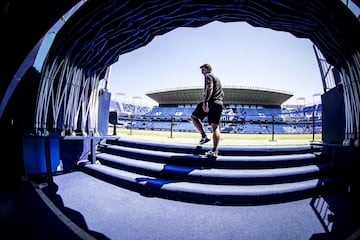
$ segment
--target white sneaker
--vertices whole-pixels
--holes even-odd
[[[211,150],[205,153],[205,155],[206,157],[215,158],[218,156],[218,151],[217,150],[215,151]]]
[[[199,142],[199,144],[204,144],[210,141],[210,139],[206,136],[202,138],[201,139]]]

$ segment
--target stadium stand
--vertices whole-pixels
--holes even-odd
[[[226,99],[222,116],[221,132],[226,133],[247,133],[260,134],[277,133],[283,134],[316,133],[322,133],[322,104],[317,104],[306,106],[301,105],[289,108],[281,105],[292,96],[292,94],[276,90],[255,88],[225,87]],[[129,103],[125,103],[112,100],[110,106],[110,111],[116,111],[118,114],[118,123],[126,128],[165,131],[193,132],[197,131],[190,120],[190,115],[195,108],[197,103],[201,101],[201,94],[202,89],[198,87],[193,88],[179,89],[174,89],[163,91],[156,91],[146,94],[154,100],[158,101],[159,105],[152,107],[141,106]],[[259,101],[259,91],[261,94],[261,101]],[[207,125],[207,118],[203,123]]]

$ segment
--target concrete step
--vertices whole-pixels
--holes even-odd
[[[113,184],[153,197],[158,197],[182,201],[209,204],[238,205],[253,205],[282,202],[306,198],[325,190],[332,185],[331,171],[332,167],[329,156],[323,153],[321,147],[303,146],[247,147],[222,147],[219,152],[219,156],[213,160],[202,155],[207,149],[203,146],[197,146],[143,142],[115,139],[108,139],[98,144],[96,155],[96,164],[89,161],[82,162],[80,167],[83,171]]]

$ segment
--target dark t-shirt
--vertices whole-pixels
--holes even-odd
[[[213,74],[211,73],[205,75],[205,85],[204,87],[206,88],[206,84],[211,82],[212,80],[213,87],[213,91],[211,96],[210,97],[209,102],[212,102],[223,105],[224,94],[220,80]]]

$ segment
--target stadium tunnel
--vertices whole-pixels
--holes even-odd
[[[337,144],[337,149],[341,149],[335,157],[341,159],[359,145],[360,113],[359,95],[360,57],[360,22],[341,0],[324,1],[320,0],[308,1],[286,0],[262,1],[177,1],[173,0],[157,1],[104,1],[92,0],[82,1],[68,18],[62,17],[79,2],[71,0],[41,1],[24,1],[8,0],[1,4],[1,25],[3,40],[1,46],[1,99],[0,112],[2,133],[13,140],[2,143],[3,151],[12,152],[12,159],[3,160],[2,177],[12,175],[5,180],[18,180],[24,173],[27,158],[45,157],[54,154],[51,141],[46,145],[45,151],[35,143],[57,131],[60,137],[80,129],[83,137],[102,135],[101,128],[107,125],[107,115],[98,113],[100,106],[106,106],[110,93],[100,87],[100,81],[106,80],[108,68],[117,61],[119,56],[146,45],[156,36],[164,34],[179,27],[199,27],[214,21],[227,22],[246,22],[255,27],[261,27],[290,33],[296,37],[309,39],[321,52],[328,63],[338,70],[341,84],[332,91],[326,92],[322,97],[323,107],[332,106],[324,115],[323,130],[325,144]],[[32,67],[46,33],[61,17],[63,25],[56,34],[40,73]],[[78,149],[67,146],[67,152],[75,151],[74,155],[79,154]],[[355,4],[360,8],[360,2],[353,0]],[[77,138],[81,145],[83,139]]]

